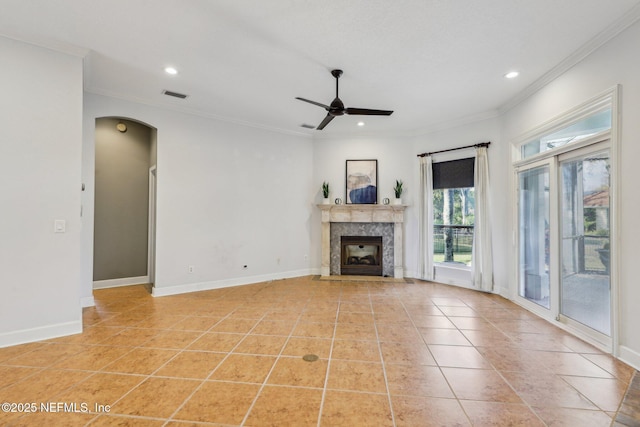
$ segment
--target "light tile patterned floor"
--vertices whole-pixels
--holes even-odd
[[[161,298],[152,298],[144,285],[95,291],[96,307],[84,310],[85,331],[79,335],[0,349],[0,400],[17,404],[36,403],[37,413],[0,412],[0,424],[16,426],[196,426],[413,426],[522,425],[609,426],[615,418],[635,370],[502,298],[434,283],[390,280],[320,280],[313,276]],[[39,404],[48,404],[61,412],[42,412]],[[320,359],[309,363],[301,357],[313,353]]]

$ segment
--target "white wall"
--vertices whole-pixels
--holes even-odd
[[[640,169],[637,165],[640,154],[640,90],[640,56],[636,53],[640,42],[640,23],[636,23],[574,67],[507,113],[503,118],[503,135],[506,142],[511,142],[524,133],[617,84],[621,84],[621,117],[619,185],[620,194],[618,204],[620,219],[618,231],[619,250],[618,255],[619,266],[620,304],[620,356],[635,366],[640,368],[640,331],[637,327],[640,322],[640,311],[637,307],[640,300],[640,288],[636,269],[640,228],[637,223],[640,210],[640,198],[637,187],[640,180]],[[517,202],[511,197],[508,204],[512,205]],[[511,257],[508,264],[515,265],[515,260]],[[512,281],[512,292],[515,293],[515,283]],[[513,246],[509,253],[515,253]]]
[[[408,136],[404,135],[380,137],[363,135],[356,137],[332,137],[316,136],[314,143],[314,176],[313,181],[316,191],[315,203],[320,203],[322,198],[321,185],[324,180],[330,183],[332,202],[337,196],[345,200],[345,160],[350,159],[378,159],[378,168],[379,202],[386,197],[394,199],[393,187],[396,179],[401,179],[404,183],[403,203],[409,205],[405,212],[405,277],[417,277],[418,265],[418,216],[419,164],[417,154],[490,141],[489,155],[492,189],[492,206],[496,207],[492,214],[497,221],[494,239],[496,286],[501,289],[507,287],[507,266],[500,261],[505,254],[505,239],[506,231],[499,228],[507,216],[506,200],[501,196],[506,190],[506,180],[502,178],[506,174],[505,159],[509,151],[500,140],[500,123],[498,117],[450,129],[418,136]],[[316,209],[313,220],[312,242],[320,242],[320,214]],[[314,266],[320,266],[320,245],[316,243],[313,247]],[[465,284],[456,278],[451,279],[456,284]]]
[[[402,199],[403,203],[411,206],[406,210],[405,225],[405,234],[408,240],[411,240],[413,224],[407,220],[410,216],[415,204],[413,200],[417,193],[417,188],[413,183],[412,167],[415,160],[415,154],[410,142],[406,137],[378,137],[365,135],[354,137],[325,136],[317,133],[313,145],[313,188],[315,197],[314,203],[322,203],[321,185],[325,181],[329,182],[330,188],[330,199],[332,203],[337,198],[341,198],[344,202],[346,198],[345,176],[346,172],[346,160],[373,159],[378,159],[378,202],[381,203],[384,198],[395,199],[393,188],[397,178],[405,183]],[[314,242],[312,247],[313,265],[319,269],[321,262],[321,217],[319,209],[314,208],[312,220],[312,228],[311,241]],[[405,240],[405,248],[412,246]]]
[[[495,281],[499,289],[516,286],[509,271],[516,263],[510,237],[514,224],[507,225],[514,200],[506,187],[511,175],[509,144],[519,135],[618,83],[622,85],[619,249],[621,356],[640,367],[640,311],[636,309],[640,296],[634,264],[640,233],[636,218],[640,203],[636,187],[640,173],[635,161],[640,155],[640,61],[636,52],[640,39],[640,24],[636,23],[583,61],[501,117],[422,136],[327,138],[310,139],[300,135],[282,134],[85,93],[83,114],[82,59],[0,38],[3,65],[0,69],[3,95],[0,99],[0,199],[2,206],[0,234],[0,346],[78,331],[80,327],[80,298],[86,306],[92,301],[93,177],[95,118],[117,115],[141,121],[158,128],[158,206],[156,291],[158,295],[311,273],[320,267],[320,219],[315,204],[321,201],[320,186],[325,179],[332,185],[332,198],[344,196],[345,159],[374,158],[379,160],[379,198],[391,197],[395,178],[406,182],[405,202],[412,206],[407,210],[405,264],[408,275],[417,271],[417,216],[418,164],[416,153],[491,140],[490,155]],[[67,233],[53,234],[53,219],[67,220]],[[195,265],[195,273],[188,274],[188,266]],[[84,213],[81,224],[79,215],[81,202]],[[81,179],[87,190],[80,194]]]
[[[415,154],[442,150],[470,145],[482,142],[491,142],[488,151],[489,170],[490,176],[490,218],[492,222],[492,238],[494,278],[494,291],[503,295],[508,287],[508,267],[503,261],[507,253],[507,239],[508,231],[504,226],[510,212],[505,195],[508,191],[508,182],[506,178],[508,171],[506,158],[509,154],[508,147],[501,137],[500,130],[500,121],[499,117],[495,117],[419,136],[413,138],[413,142]],[[471,278],[469,273],[465,277],[464,273],[457,271],[448,271],[437,267],[435,280],[465,286],[471,286]],[[434,161],[445,161],[455,158],[459,158],[464,153],[467,158],[475,155],[474,149],[469,149],[433,155]],[[414,158],[413,166],[415,181],[417,186],[419,176],[418,161]],[[418,243],[416,237],[415,248],[408,248],[409,253],[413,254],[417,267]],[[416,229],[415,233],[417,237],[417,208],[415,213]]]
[[[80,236],[81,232],[80,209],[81,181],[82,59],[4,38],[0,38],[1,65],[0,72],[1,91],[0,104],[0,288],[0,347],[19,343],[82,331],[80,296]],[[54,233],[55,219],[66,220],[66,233]]]
[[[162,295],[310,274],[310,220],[313,210],[312,204],[315,190],[311,184],[312,146],[310,138],[300,135],[278,133],[86,93],[84,121],[85,132],[84,146],[87,153],[93,153],[95,121],[97,117],[116,116],[138,120],[157,128],[157,188],[156,275],[154,295]],[[82,172],[86,181],[93,183],[93,164],[91,156],[86,155]],[[83,251],[91,251],[86,244],[90,239],[92,212],[87,212]],[[188,266],[194,266],[194,273],[188,273]],[[84,275],[83,285],[89,283]]]

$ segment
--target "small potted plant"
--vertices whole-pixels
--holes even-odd
[[[394,204],[399,205],[403,204],[402,203],[401,196],[402,196],[403,188],[403,182],[400,180],[396,180],[396,183],[394,189],[395,197]]]
[[[329,197],[329,183],[325,181],[322,185],[323,199],[323,204],[330,204]]]

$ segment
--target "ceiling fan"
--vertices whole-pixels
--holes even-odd
[[[336,96],[329,106],[318,102],[299,97],[296,97],[296,99],[322,107],[328,112],[326,116],[316,129],[321,130],[337,116],[341,116],[345,114],[350,115],[381,115],[388,116],[392,114],[393,110],[382,110],[358,108],[346,108],[338,95],[338,82],[340,77],[343,73],[343,71],[339,69],[335,69],[330,72],[336,78]]]

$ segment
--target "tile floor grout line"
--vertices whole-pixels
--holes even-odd
[[[375,319],[375,311],[371,300],[371,296],[369,293],[369,300],[371,308],[373,315],[373,323],[375,331],[377,344],[383,375],[388,403],[391,416],[391,420],[394,427],[396,427],[395,415],[389,383],[388,378],[385,361],[382,350],[381,342],[381,338],[379,334],[377,321]],[[406,311],[403,304],[403,309]],[[401,305],[403,303],[400,301]]]
[[[167,419],[165,425],[174,420],[174,416],[178,414],[179,412],[187,403],[202,387],[205,384],[209,381],[211,377],[222,364],[233,354],[233,350],[238,347],[256,326],[263,320],[266,315],[266,312],[258,319],[254,325],[226,354],[217,364],[201,382],[183,401]],[[202,336],[209,332],[214,326],[227,319],[238,309],[233,310],[209,328]],[[216,333],[222,333],[221,331]]]
[[[440,374],[446,383],[449,389],[453,396],[453,398],[458,404],[458,405],[465,415],[466,418],[472,426],[473,424],[471,419],[454,390],[449,380],[446,376],[442,369],[443,368],[437,360],[434,355],[430,346],[418,328],[413,318],[402,301],[401,302],[403,307],[407,313],[413,325],[417,332],[420,336],[427,350],[431,356]],[[432,299],[430,298],[431,304],[448,320],[454,325],[455,329],[459,331],[457,327]]]
[[[247,410],[245,415],[243,419],[240,424],[240,426],[244,426],[259,397],[266,385],[272,373],[282,356],[282,354],[292,336],[293,332],[300,321],[300,319],[302,316],[302,311],[301,311],[289,333],[285,342],[282,346],[279,353],[276,357],[276,359],[271,367],[259,389],[251,404]]]
[[[476,312],[478,318],[486,322],[492,329],[501,334],[495,336],[509,347],[521,350],[526,357],[514,355],[513,363],[517,363],[517,366],[508,363],[506,367],[521,373],[518,377],[526,378],[525,374],[528,372],[527,361],[545,356],[543,361],[545,366],[557,366],[557,357],[567,358],[564,363],[569,363],[574,360],[581,366],[583,361],[589,362],[603,371],[593,371],[585,364],[585,369],[577,369],[567,365],[568,371],[565,368],[555,370],[573,373],[573,375],[562,375],[556,372],[549,373],[549,378],[553,378],[563,389],[566,386],[567,396],[584,396],[585,401],[594,405],[593,410],[563,409],[558,406],[557,411],[554,410],[552,415],[546,412],[535,412],[529,403],[520,397],[514,387],[505,377],[509,371],[505,369],[501,371],[496,368],[501,365],[501,361],[510,362],[512,357],[504,358],[497,353],[495,355],[486,353],[486,349],[492,347],[493,340],[491,333],[484,337],[480,333],[474,334],[474,342],[479,342],[481,345],[476,346],[464,333],[469,331],[467,329],[461,329],[461,326],[473,325],[464,321],[460,326],[453,319],[459,318],[456,314],[464,314],[465,311],[459,309],[440,311],[444,319],[447,319],[453,323],[453,329],[447,329],[464,335],[471,345],[466,347],[473,347],[488,364],[483,369],[459,368],[478,371],[482,380],[485,371],[487,373],[484,378],[488,378],[494,374],[488,375],[490,372],[496,372],[502,381],[504,381],[514,394],[522,400],[522,403],[503,403],[499,405],[512,405],[512,406],[496,406],[496,408],[504,407],[507,412],[523,412],[527,409],[533,413],[531,415],[521,414],[515,417],[522,420],[526,415],[530,420],[538,419],[544,426],[564,416],[563,411],[572,416],[572,411],[583,411],[575,413],[581,416],[597,417],[607,416],[613,424],[624,402],[624,397],[619,402],[616,411],[603,411],[595,402],[599,401],[606,406],[610,404],[602,400],[597,394],[592,396],[595,400],[589,399],[579,391],[578,387],[583,388],[583,383],[586,385],[599,387],[601,383],[603,387],[606,385],[607,389],[611,389],[611,393],[619,393],[618,387],[626,382],[628,391],[634,374],[638,372],[623,364],[619,368],[618,365],[611,365],[613,363],[601,358],[591,357],[591,355],[607,355],[604,353],[584,353],[579,350],[586,348],[576,342],[573,339],[561,342],[571,344],[565,347],[553,347],[553,340],[557,337],[573,337],[558,329],[558,334],[553,330],[546,332],[541,329],[539,332],[530,332],[531,328],[537,326],[536,319],[529,319],[521,307],[516,307],[507,301],[497,300],[465,292],[466,291],[451,290],[450,288],[440,287],[440,285],[426,286],[423,288],[408,288],[405,293],[400,285],[393,284],[393,286],[365,281],[355,283],[357,286],[350,286],[353,282],[343,281],[338,287],[325,287],[326,282],[320,285],[307,288],[308,282],[300,281],[286,281],[280,286],[276,282],[270,282],[267,285],[261,284],[258,287],[248,286],[245,288],[233,288],[233,291],[224,292],[224,297],[216,292],[208,293],[207,296],[215,296],[215,298],[197,299],[198,298],[169,299],[160,307],[156,305],[155,310],[159,312],[166,307],[168,309],[167,316],[157,315],[158,325],[162,325],[162,328],[156,328],[151,321],[140,320],[135,325],[120,326],[101,326],[101,328],[113,328],[121,331],[109,337],[106,337],[98,342],[94,342],[103,332],[99,330],[87,337],[91,342],[84,342],[82,339],[73,339],[68,341],[50,342],[45,340],[39,347],[41,353],[36,362],[47,364],[47,366],[15,366],[15,365],[5,365],[4,363],[0,363],[0,367],[12,376],[7,378],[17,378],[17,380],[11,379],[12,382],[0,389],[2,392],[10,396],[14,389],[21,395],[29,396],[28,387],[34,387],[34,390],[46,390],[42,385],[51,383],[51,380],[57,380],[57,378],[69,377],[69,379],[59,383],[63,387],[71,382],[69,386],[59,391],[57,387],[51,389],[53,397],[62,396],[77,388],[79,391],[82,387],[86,392],[76,393],[80,396],[90,392],[88,387],[80,385],[91,381],[91,384],[101,384],[101,381],[91,379],[99,374],[122,376],[121,386],[118,392],[108,393],[103,395],[106,397],[112,394],[108,399],[117,399],[113,401],[122,402],[127,400],[123,396],[131,396],[131,393],[150,378],[191,380],[194,387],[200,380],[199,389],[208,382],[222,382],[230,384],[253,384],[255,387],[258,384],[234,381],[234,379],[240,379],[240,377],[232,377],[232,379],[223,381],[210,380],[216,370],[220,369],[220,364],[232,354],[243,354],[248,356],[264,356],[264,354],[254,353],[234,353],[249,336],[270,336],[261,334],[251,334],[254,331],[261,318],[277,311],[278,304],[286,304],[288,301],[296,306],[290,310],[298,311],[298,316],[252,402],[252,406],[244,413],[243,423],[248,424],[251,411],[255,410],[260,396],[269,385],[268,382],[271,377],[275,375],[275,367],[278,362],[288,356],[284,354],[286,347],[294,337],[295,326],[305,320],[301,317],[305,313],[305,307],[310,307],[312,303],[315,311],[324,311],[320,308],[323,304],[337,304],[335,309],[331,309],[334,315],[333,330],[330,340],[327,338],[329,330],[326,331],[315,328],[309,329],[309,333],[314,333],[316,329],[322,333],[322,346],[329,350],[323,388],[321,389],[320,408],[318,414],[317,425],[320,426],[322,424],[323,411],[329,408],[327,398],[333,390],[355,392],[344,387],[351,387],[349,383],[340,384],[340,388],[328,389],[331,364],[335,357],[340,355],[341,347],[339,344],[338,332],[342,334],[345,344],[344,350],[349,350],[347,341],[370,341],[370,339],[359,340],[359,338],[367,338],[360,333],[366,330],[362,328],[347,328],[342,331],[339,329],[341,323],[338,322],[341,311],[344,308],[358,313],[361,309],[357,305],[345,305],[345,304],[356,304],[364,295],[368,296],[368,303],[374,316],[373,322],[379,357],[381,358],[386,393],[390,403],[391,416],[395,417],[396,414],[392,405],[391,393],[389,389],[390,381],[393,382],[393,372],[387,372],[380,335],[392,338],[395,331],[393,328],[383,329],[385,322],[410,321],[419,336],[420,341],[416,340],[406,341],[409,346],[408,350],[419,345],[421,348],[423,343],[427,349],[424,355],[430,354],[433,357],[428,342],[457,342],[453,332],[441,335],[438,333],[423,336],[418,329],[418,318],[415,318],[411,313],[419,315],[420,312],[411,307],[411,302],[414,297],[426,302],[427,297],[433,306],[433,300],[442,304],[449,304],[444,298],[455,298]],[[186,313],[192,302],[196,304],[192,307],[196,314],[205,313],[210,305],[219,306],[221,304],[229,308],[223,315],[217,316],[216,326],[223,318],[229,317],[245,308],[249,311],[255,308],[255,315],[258,315],[258,310],[263,310],[262,316],[256,320],[249,332],[237,333],[239,340],[228,352],[188,350],[187,347],[201,337],[212,331],[209,330],[215,326],[210,326],[206,331],[174,330],[170,327],[164,328],[169,319],[184,319],[175,321],[178,323],[193,316],[181,314]],[[215,366],[202,381],[202,378],[185,378],[188,373],[179,372],[179,377],[157,375],[159,372],[176,358],[189,352],[202,352],[202,353],[223,355]],[[176,353],[149,375],[146,374],[129,373],[129,372],[105,371],[104,368],[123,358],[137,349],[172,351]],[[454,409],[453,403],[446,403],[456,412],[453,415],[469,420],[480,415],[479,408],[486,408],[486,410],[492,407],[488,400],[484,405],[480,405],[481,400],[469,407],[469,411],[461,404],[464,402],[467,404],[467,400],[461,400],[456,393],[453,392],[449,380],[444,376],[443,369],[437,362],[434,357],[433,360],[453,396],[445,400],[455,400],[459,409]],[[101,343],[125,331],[147,331],[140,334],[145,335],[150,330],[158,332],[147,340],[132,347],[130,345],[110,345]],[[168,418],[166,416],[157,416],[164,411],[145,410],[144,413],[149,415],[112,414],[119,420],[134,422],[142,422],[143,420],[161,421],[160,424],[169,425],[173,420],[171,417],[175,416],[175,413]],[[121,313],[128,313],[113,321],[124,322],[123,319],[130,318],[129,321],[136,322],[135,314],[139,306],[143,311],[154,307],[149,303],[148,295],[146,294],[137,299],[135,297],[130,300],[135,302],[135,306],[130,306],[131,302],[123,297],[118,299],[129,308]],[[176,334],[175,336],[168,335],[168,345],[173,345],[173,341],[193,336],[193,341],[185,346],[179,346],[183,348],[146,347],[155,337],[160,337],[167,333],[167,331],[188,332],[183,336]],[[385,310],[385,298],[393,297],[388,301],[394,304],[400,303],[410,319],[394,318],[389,310],[389,315],[384,315],[382,321],[377,320],[372,306]],[[110,418],[107,414],[99,414],[90,413],[78,418],[79,421],[88,425],[103,417],[102,421],[109,421]],[[14,354],[9,358],[4,357],[3,362],[21,357],[37,349],[27,347],[21,350],[2,352],[0,348],[0,354]],[[10,425],[17,422],[38,423],[39,419],[35,414],[26,415],[17,419],[10,419],[10,416],[2,421],[8,421]],[[59,346],[79,346],[84,349],[55,361],[55,353],[69,351]],[[368,352],[367,355],[356,352],[355,353],[345,353],[343,359],[360,361],[361,356],[371,358]],[[50,380],[36,381],[40,372],[58,371]],[[81,367],[101,364],[94,370],[91,367],[87,369],[74,369],[75,364],[71,361],[78,356],[78,361],[82,363]],[[319,390],[319,388],[277,384],[272,385],[275,387],[301,388],[300,389]],[[345,322],[358,322],[364,320],[364,317],[348,316],[343,319]],[[87,309],[83,318],[90,322],[98,316]],[[383,400],[384,391],[380,393],[360,391],[364,395],[378,396],[376,399]],[[135,369],[144,368],[146,363],[142,360],[140,364],[122,365],[123,368],[128,366]],[[42,349],[49,348],[54,350],[54,356],[49,360]],[[425,409],[418,407],[418,401],[407,407],[417,411],[416,415]],[[247,350],[260,352],[265,347],[261,345],[255,348],[253,345],[246,347]],[[120,307],[112,299],[105,300],[112,309]],[[540,405],[543,410],[549,410],[551,407],[556,407],[550,403]],[[446,351],[455,352],[456,345],[439,344],[450,348]],[[70,361],[65,364],[66,368],[53,367],[66,360]],[[579,373],[606,375],[605,379],[602,376],[585,376]],[[300,411],[301,408],[291,408],[289,405],[282,407],[293,411]],[[394,361],[403,364],[407,363],[399,359],[390,359],[390,363],[394,363]],[[188,392],[188,388],[176,383],[177,388]],[[182,408],[194,395],[187,397],[182,402]],[[357,345],[355,347],[356,350],[361,348],[369,350],[369,346]],[[405,394],[417,397],[419,395],[413,390]],[[376,419],[379,423],[386,420],[386,418],[372,418],[373,423]],[[545,394],[545,389],[538,386],[535,390]],[[449,414],[443,414],[442,420],[451,419]],[[113,348],[114,350],[106,353],[99,349]],[[112,360],[108,360],[122,351],[126,352]],[[627,372],[633,373],[631,379],[626,380]],[[363,408],[366,406],[366,400],[371,400],[363,396]],[[234,334],[233,331],[219,332],[220,334]],[[319,315],[312,320],[320,321],[323,316]],[[517,322],[510,326],[509,320],[517,319]],[[206,357],[203,360],[216,359],[218,356]],[[300,301],[306,298],[304,306],[299,305]],[[601,382],[590,379],[614,380]],[[170,403],[177,404],[180,403],[179,398]],[[57,421],[64,422],[67,418],[58,418]],[[262,337],[251,341],[262,342]],[[455,300],[450,303],[452,307],[456,306]],[[140,322],[144,322],[144,327],[137,326]],[[208,406],[215,405],[215,402],[208,402]],[[400,419],[393,420],[397,424],[401,423]],[[273,352],[273,346],[268,346],[270,352]],[[292,397],[296,395],[295,391],[290,391]],[[129,404],[126,406],[133,408],[138,406]],[[402,411],[403,417],[410,415]],[[203,368],[209,366],[209,363],[204,363]],[[135,384],[131,387],[128,384],[133,381]],[[256,300],[264,299],[256,305]],[[244,322],[240,322],[237,326],[243,326]],[[347,404],[346,409],[354,406]],[[14,374],[11,368],[17,368]],[[500,399],[491,399],[499,403]],[[303,412],[306,415],[311,416],[311,413]],[[230,326],[235,328],[234,323],[230,323]],[[576,384],[575,386],[568,382],[571,381]],[[86,350],[87,356],[82,356]],[[579,361],[575,354],[581,357]],[[129,397],[128,402],[134,402]],[[369,362],[369,360],[362,361],[362,363]],[[73,380],[77,376],[80,380]],[[543,414],[547,422],[542,419]],[[130,335],[135,338],[134,332]],[[200,422],[193,421],[194,425]],[[99,354],[107,357],[101,358]],[[438,301],[437,297],[444,300]],[[24,373],[29,373],[21,378]],[[351,311],[343,313],[351,314]],[[199,334],[191,334],[199,331]],[[151,396],[147,392],[145,396]],[[485,357],[486,354],[492,358]],[[132,380],[124,377],[134,378]],[[477,330],[484,330],[484,327]],[[184,385],[189,386],[185,381]],[[64,374],[69,371],[69,375]],[[105,377],[109,381],[112,379]],[[135,395],[140,397],[140,393]],[[30,374],[28,369],[32,370]],[[500,358],[496,359],[493,356]]]
[[[617,419],[622,409],[625,404],[627,396],[632,388],[634,387],[634,381],[638,375],[637,370],[631,377],[629,382],[626,388],[621,401],[620,401],[612,419],[612,427],[617,423],[623,424],[622,422],[618,422]],[[634,402],[632,402],[637,404],[638,398],[633,398]],[[634,409],[637,409],[634,404]]]
[[[515,394],[531,412],[539,420],[547,427],[547,424],[528,402],[521,396],[509,381],[505,378],[500,370],[498,370],[492,362],[484,357],[475,344],[474,344],[465,336],[471,345],[491,367],[501,379]],[[478,317],[484,320],[497,329],[511,341],[514,340],[506,334],[491,322],[490,319],[485,318],[482,314],[474,310],[478,315]],[[471,421],[471,417],[469,416],[467,411],[458,399],[460,405],[470,421]],[[464,335],[464,331],[454,324],[454,325],[458,331]],[[457,399],[457,396],[450,384],[449,386]],[[450,382],[442,372],[443,375],[448,384]]]
[[[154,376],[153,374],[157,372],[181,354],[185,349],[185,348],[179,351],[173,356],[165,362],[159,367],[148,375],[143,375],[146,377],[136,385],[129,390],[114,402],[111,406],[112,407],[116,405],[142,384]],[[201,335],[197,338],[192,341],[189,345],[193,344],[196,340],[208,333],[208,329],[207,331],[203,331]],[[112,363],[114,363],[119,360],[127,354],[131,353],[132,350],[119,358],[110,363],[108,366]],[[217,324],[225,318],[230,315],[230,313],[221,319],[213,325],[211,327],[215,326]],[[196,387],[196,390],[200,388],[206,379],[205,378],[200,385]],[[171,418],[172,414],[167,420],[164,424],[166,424]],[[180,407],[182,407],[186,401],[185,399]],[[145,348],[139,346],[133,348]],[[185,379],[187,378],[181,377],[179,379]],[[106,366],[102,368],[103,370]],[[112,373],[117,373],[116,371]],[[187,399],[191,397],[190,395]],[[218,364],[216,367],[220,365]],[[172,377],[175,378],[177,377]],[[194,379],[189,379],[192,380]]]
[[[521,400],[524,405],[545,425],[547,424],[540,415],[528,401],[521,396],[511,383],[504,376],[501,370],[497,369],[491,361],[486,359],[478,349],[478,348],[483,346],[477,346],[470,342],[472,346],[476,349],[501,379]],[[502,329],[497,326],[489,319],[480,313],[478,313],[479,317],[497,329],[504,335],[514,344],[516,348],[520,348],[516,344],[512,337],[505,333]],[[602,411],[601,408],[581,393],[565,380],[566,385],[567,384],[597,408]],[[553,377],[559,377],[562,379],[560,375],[553,373]],[[461,329],[456,326],[457,330],[464,334]],[[539,351],[541,350],[536,350],[526,349],[529,351]],[[463,410],[466,412],[463,405],[461,405]]]
[[[330,345],[327,364],[320,405],[318,412],[317,421],[317,427],[321,427],[322,418],[328,385],[331,363],[333,359],[333,351],[338,324],[339,315],[342,302],[342,289],[343,287],[341,283],[338,294],[336,311],[334,319],[334,323],[333,332]]]
[[[501,370],[497,369],[494,364],[487,360],[487,361],[499,376],[522,401],[525,406],[544,424],[547,425],[538,412],[534,408],[514,387],[503,374]],[[552,376],[561,380],[570,387],[574,389],[577,393],[592,404],[601,411],[606,413],[594,402],[589,399],[569,383],[560,375],[552,371]],[[512,342],[516,348],[520,348],[510,335],[505,333],[490,320],[483,316],[481,317],[496,328]],[[527,351],[534,352],[548,352],[546,351],[533,349],[526,349]],[[559,351],[547,351],[552,353],[556,353]],[[578,354],[572,351],[570,352],[572,353]]]

